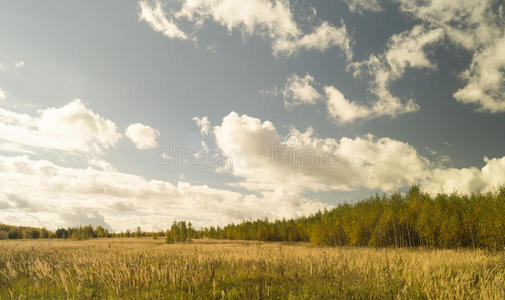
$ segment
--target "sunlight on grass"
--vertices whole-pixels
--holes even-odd
[[[35,241],[19,240],[0,242],[0,298],[12,298],[199,298],[231,299],[238,298],[295,298],[299,299],[358,298],[384,299],[388,298],[415,299],[443,298],[450,299],[475,298],[503,299],[505,295],[505,258],[501,252],[487,252],[483,250],[448,250],[348,248],[322,248],[300,243],[292,244],[237,241],[217,241],[205,239],[185,244],[166,244],[162,241],[147,238],[141,239],[115,239],[81,240],[39,240]]]

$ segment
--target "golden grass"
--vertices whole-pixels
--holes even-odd
[[[367,248],[319,248],[304,244],[263,243],[255,242],[227,242],[203,240],[185,244],[164,244],[162,240],[128,238],[130,239],[103,239],[83,241],[63,240],[17,240],[0,242],[0,298],[106,298],[251,299],[275,298],[308,299],[350,298],[363,299],[462,299],[466,298],[485,299],[505,299],[505,256],[500,252],[494,253],[478,250],[377,249]]]

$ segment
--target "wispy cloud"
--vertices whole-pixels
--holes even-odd
[[[141,9],[139,19],[147,22],[156,31],[161,32],[169,38],[188,39],[187,35],[177,27],[176,21],[185,20],[192,22],[195,28],[202,26],[206,21],[211,20],[226,28],[230,33],[237,29],[244,36],[258,35],[272,42],[272,49],[275,56],[292,56],[303,50],[315,50],[322,51],[335,46],[342,50],[348,60],[352,57],[351,40],[343,23],[338,27],[324,21],[308,32],[303,32],[295,21],[289,2],[284,0],[247,0],[238,2],[233,0],[183,0],[179,10],[163,11],[160,1],[155,1],[153,5],[144,0],[139,2]]]

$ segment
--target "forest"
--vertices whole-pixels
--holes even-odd
[[[136,231],[112,233],[100,226],[94,228],[90,225],[64,229],[59,227],[54,233],[44,228],[22,227],[0,225],[0,239],[33,238],[67,238],[84,239],[106,237],[164,237],[167,243],[184,242],[205,237],[216,239],[300,242],[308,242],[320,246],[395,247],[464,248],[474,248],[501,249],[505,248],[505,187],[501,187],[492,192],[468,195],[440,193],[434,197],[422,192],[418,186],[412,186],[407,193],[395,193],[389,196],[377,196],[352,204],[341,204],[329,210],[321,211],[309,216],[295,219],[244,221],[238,224],[230,224],[223,227],[215,226],[197,229],[189,222],[182,221],[176,222],[164,232],[143,232],[139,226]]]
[[[202,229],[204,235],[212,238],[275,241],[309,241],[315,245],[334,246],[404,247],[457,248],[480,248],[497,249],[505,247],[505,187],[501,187],[492,192],[467,195],[441,193],[434,197],[422,192],[418,186],[412,186],[406,194],[395,193],[390,196],[375,196],[352,205],[342,204],[330,210],[319,212],[313,215],[292,220],[278,220],[274,221],[260,220],[252,222],[246,221],[239,224],[230,224],[221,229],[213,227]]]

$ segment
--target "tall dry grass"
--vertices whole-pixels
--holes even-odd
[[[21,299],[32,298],[111,298],[244,299],[285,298],[316,299],[352,298],[367,299],[505,299],[505,257],[503,253],[465,250],[374,249],[368,248],[320,248],[302,244],[261,243],[255,242],[220,242],[205,240],[187,244],[165,244],[161,241],[149,239],[101,239],[89,241],[50,240],[42,241],[0,241],[0,297]]]

